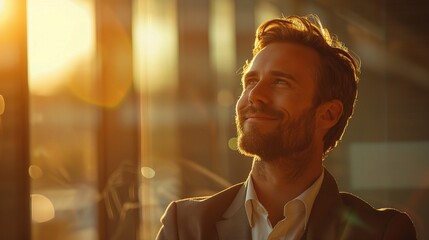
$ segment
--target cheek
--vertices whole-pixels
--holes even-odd
[[[308,111],[312,106],[312,104],[305,96],[293,94],[285,94],[281,95],[277,94],[279,95],[273,95],[271,99],[272,99],[272,105],[279,109],[280,109],[284,112],[286,112],[294,116],[299,116],[304,113]]]
[[[247,95],[246,97],[245,93],[242,93],[237,101],[236,106],[236,114],[238,114],[239,110],[240,109],[241,109],[246,106],[247,102]]]

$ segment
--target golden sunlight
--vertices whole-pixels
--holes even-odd
[[[177,39],[177,25],[176,6],[174,1],[168,1],[167,5],[150,3],[143,4],[141,0],[136,2],[133,23],[134,60],[135,64],[134,69],[135,83],[138,90],[142,90],[143,84],[147,91],[155,92],[169,88],[174,89],[177,85],[177,54],[178,50]]]
[[[1,15],[4,10],[5,6],[5,0],[0,0],[0,13]]]
[[[67,76],[81,59],[86,59],[95,50],[95,25],[93,5],[93,1],[75,0],[27,0],[28,11],[28,42],[29,86],[32,94],[45,95],[49,95],[64,84]]]
[[[14,6],[13,7],[14,2],[6,0],[0,0],[0,24],[8,24],[8,18],[12,17],[11,16],[10,12]]]

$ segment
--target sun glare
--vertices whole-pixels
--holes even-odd
[[[146,83],[147,90],[156,92],[157,91],[175,87],[177,83],[175,79],[177,75],[177,62],[176,55],[178,50],[177,41],[176,17],[175,12],[176,6],[173,4],[164,5],[161,9],[157,4],[139,5],[137,2],[135,17],[133,27],[134,54],[135,52],[134,60],[135,64],[134,68],[136,79],[135,84],[138,86],[148,79],[152,79],[152,81]]]
[[[5,0],[0,0],[0,14],[4,11],[5,5]]]
[[[11,1],[4,0],[0,0],[0,24],[5,25],[3,24],[8,24],[8,21],[11,16],[10,12],[12,7],[14,3]]]
[[[27,0],[28,24],[28,51],[29,73],[29,84],[32,94],[37,94],[46,95],[52,93],[60,86],[65,83],[66,76],[75,66],[77,62],[88,57],[94,51],[95,45],[95,29],[93,4],[92,1],[74,0]]]

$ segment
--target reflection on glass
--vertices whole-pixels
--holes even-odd
[[[172,0],[163,1],[153,0],[137,0],[134,5],[133,32],[134,74],[135,83],[141,95],[142,117],[141,127],[142,131],[141,147],[142,157],[141,162],[142,179],[140,195],[142,214],[141,239],[154,239],[159,227],[159,217],[163,210],[166,196],[176,195],[178,180],[180,176],[179,167],[177,161],[177,130],[175,124],[174,109],[180,107],[175,98],[178,85],[178,43],[177,20],[177,10],[176,1]],[[162,190],[157,186],[166,186]]]
[[[84,239],[97,239],[96,221],[97,217],[97,205],[99,198],[97,192],[97,152],[96,147],[97,127],[97,111],[96,107],[79,97],[71,86],[84,88],[94,83],[95,61],[95,31],[94,0],[27,0],[29,85],[30,91],[30,144],[31,164],[28,171],[31,178],[32,224],[32,240],[59,239]]]
[[[136,85],[140,91],[145,91],[158,92],[167,89],[174,89],[177,85],[176,79],[177,77],[177,61],[176,57],[171,57],[177,55],[177,38],[178,36],[176,26],[176,8],[175,4],[172,0],[160,2],[153,0],[137,0],[134,9],[135,14],[134,19],[133,29],[135,72]]]
[[[209,29],[211,60],[213,67],[218,74],[225,76],[230,75],[236,71],[235,66],[236,59],[235,54],[235,39],[234,16],[234,2],[229,0],[212,0],[210,3],[211,16]]]

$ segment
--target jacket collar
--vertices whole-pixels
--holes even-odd
[[[228,209],[227,209],[223,215],[223,219],[215,224],[218,232],[219,239],[226,240],[247,239],[251,239],[251,229],[247,219],[247,217],[244,205],[245,199],[245,195],[247,186],[247,182],[242,184],[242,185]]]
[[[307,227],[302,239],[317,239],[324,240],[339,239],[341,236],[345,226],[345,220],[348,213],[345,209],[336,183],[333,176],[325,169],[324,178],[319,192],[316,198],[309,218]],[[244,205],[245,199],[245,194],[247,186],[247,182],[242,184],[235,197],[228,208],[223,215],[223,219],[216,223],[219,239],[226,240],[247,239],[251,239],[251,229],[247,217]]]
[[[348,214],[344,206],[334,177],[325,169],[325,177],[318,195],[315,200],[306,231],[302,239],[317,239],[324,240],[339,239],[341,236],[344,229],[346,216]]]

